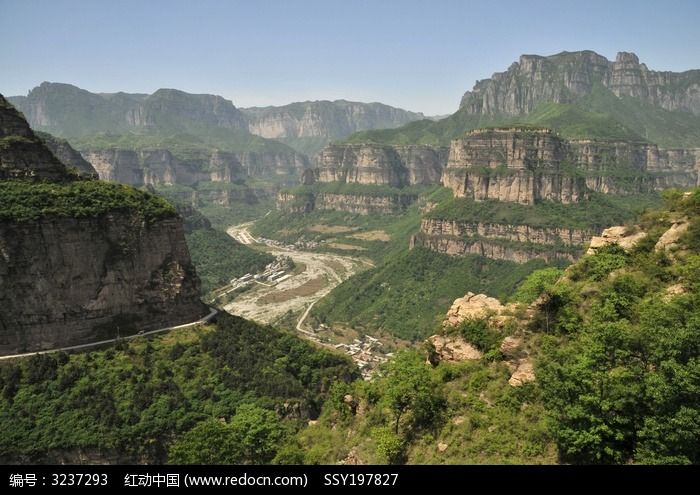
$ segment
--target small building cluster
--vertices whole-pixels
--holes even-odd
[[[273,284],[276,284],[285,280],[292,276],[289,272],[293,266],[293,262],[289,257],[283,256],[278,256],[275,261],[267,265],[266,266],[263,272],[253,275],[247,274],[237,280],[241,281],[246,277],[250,277],[246,280],[262,282],[266,281]]]
[[[214,300],[237,290],[242,290],[247,288],[257,282],[268,286],[277,284],[293,276],[289,272],[293,269],[294,264],[290,257],[280,255],[274,261],[266,266],[263,272],[256,274],[247,273],[240,277],[231,279],[228,285],[214,291]]]
[[[392,357],[393,353],[386,353],[381,352],[382,343],[378,339],[368,335],[365,335],[358,339],[354,339],[352,344],[348,344],[342,343],[334,345],[335,349],[342,350],[350,356],[360,369],[362,375],[365,380],[370,380],[373,374],[379,367],[382,364]]]

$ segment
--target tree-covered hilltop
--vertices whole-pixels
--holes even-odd
[[[175,208],[163,198],[129,186],[93,180],[82,180],[70,182],[33,182],[9,180],[0,182],[0,219],[18,222],[34,221],[43,217],[66,217],[79,218],[94,217],[114,211],[131,211],[142,216],[145,220],[150,221],[177,215]]]
[[[301,425],[317,415],[331,385],[356,379],[360,374],[347,358],[315,347],[293,335],[221,313],[216,324],[178,331],[148,339],[136,339],[104,350],[70,355],[62,354],[39,355],[19,361],[0,363],[0,460],[7,462],[74,462],[80,452],[93,452],[95,461],[130,462],[259,463],[270,462],[278,454],[283,457],[286,442]],[[217,450],[222,441],[227,445],[225,452]]]

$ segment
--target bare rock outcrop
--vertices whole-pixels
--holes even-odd
[[[65,165],[47,148],[42,140],[36,136],[23,117],[4,97],[0,94],[0,179],[62,180],[66,178],[67,172]]]
[[[111,148],[109,149],[84,149],[80,152],[94,167],[102,180],[114,181],[139,187],[145,185],[192,185],[202,182],[221,182],[230,183],[243,180],[247,177],[265,177],[285,175],[297,177],[309,164],[305,156],[297,153],[250,152],[238,153],[219,151],[209,151],[191,152],[187,159],[177,156],[167,149],[143,149],[139,150]]]
[[[525,225],[513,225],[484,222],[473,222],[435,218],[422,218],[420,232],[412,237],[410,247],[422,247],[453,256],[459,256],[467,254],[478,254],[494,259],[500,259],[523,263],[535,258],[540,258],[548,261],[563,260],[573,261],[578,254],[582,253],[583,247],[596,232],[591,230],[551,227],[536,228]]]
[[[467,133],[463,138],[452,141],[448,161],[442,177],[443,185],[452,189],[455,197],[462,197],[478,201],[493,200],[531,204],[545,200],[567,203],[577,202],[587,198],[588,192],[584,178],[567,172],[563,167],[567,152],[565,142],[549,129],[478,129]]]
[[[499,314],[507,308],[502,305],[498,299],[482,294],[476,294],[472,292],[468,292],[464,297],[456,299],[448,311],[442,326],[455,326],[468,319],[477,319]]]
[[[678,246],[678,242],[688,229],[690,225],[689,221],[687,219],[683,219],[677,222],[676,222],[660,237],[655,246],[655,250],[660,251],[669,251]]]
[[[72,217],[71,208],[45,209],[44,205],[52,204],[46,186],[47,181],[68,188],[85,179],[68,172],[65,167],[32,132],[19,114],[0,97],[0,143],[9,142],[10,146],[0,146],[0,180],[11,178],[25,180],[22,190],[31,192],[35,216],[13,215],[7,204],[0,224],[0,354],[6,355],[82,344],[126,335],[130,333],[196,321],[208,312],[199,299],[200,283],[191,260],[185,239],[182,217],[164,207],[160,213],[148,217],[144,210],[128,204],[129,194],[120,188],[110,190],[110,200],[116,203],[91,215]],[[80,197],[65,199],[79,204]],[[95,195],[99,198],[101,188],[95,187]],[[43,184],[35,185],[34,179],[41,179]],[[100,185],[87,179],[86,183]],[[118,201],[123,193],[124,203]]]
[[[627,251],[631,250],[636,246],[638,242],[645,238],[648,234],[642,231],[633,233],[628,233],[628,228],[624,226],[615,226],[604,230],[601,236],[596,236],[591,239],[590,245],[586,254],[589,255],[595,254],[600,248],[610,245],[617,245]]]
[[[441,335],[434,335],[428,338],[428,342],[434,347],[436,360],[438,362],[442,361],[451,362],[459,362],[467,360],[477,360],[483,358],[483,353],[477,349],[471,344],[459,336]]]
[[[291,213],[308,213],[315,210],[322,210],[343,211],[362,215],[375,214],[382,214],[387,215],[401,213],[417,199],[417,195],[398,193],[394,194],[376,195],[332,193],[293,193],[282,191],[277,195],[277,209]]]
[[[536,380],[534,369],[534,365],[530,357],[518,360],[515,364],[515,368],[508,382],[512,386],[517,387]]]

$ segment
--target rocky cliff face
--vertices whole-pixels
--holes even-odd
[[[260,152],[233,153],[220,151],[202,152],[190,156],[186,159],[175,157],[168,149],[131,150],[127,149],[108,149],[104,150],[82,150],[83,155],[96,169],[101,179],[119,182],[136,186],[149,185],[191,185],[201,181],[226,182],[233,182],[249,177],[266,177],[278,175],[299,176],[308,165],[308,161],[304,155],[298,154]]]
[[[565,141],[548,129],[516,129],[482,129],[469,132],[465,137],[452,141],[448,162],[442,177],[443,185],[452,189],[456,197],[463,197],[479,201],[491,199],[526,204],[533,204],[543,200],[571,203],[586,199],[589,191],[619,194],[660,190],[670,187],[693,187],[697,184],[700,165],[700,150],[692,149],[662,150],[650,143],[585,140]]]
[[[279,139],[309,154],[314,154],[331,141],[343,139],[355,132],[370,129],[385,129],[398,127],[407,123],[424,118],[423,114],[411,112],[378,103],[365,103],[337,100],[335,101],[313,101],[293,103],[287,106],[241,109],[248,119],[250,132],[265,138]]]
[[[503,243],[496,239],[491,240],[487,238],[463,238],[443,236],[428,236],[420,233],[411,237],[409,248],[421,247],[452,256],[463,256],[469,254],[474,254],[494,259],[511,261],[522,264],[534,259],[542,259],[548,262],[563,261],[574,261],[579,253],[574,253],[570,251],[564,251],[557,249],[544,249],[539,246],[522,243]]]
[[[596,231],[565,228],[537,228],[524,225],[508,225],[493,223],[480,223],[424,218],[421,222],[420,232],[429,236],[473,237],[478,236],[504,240],[515,242],[530,243],[545,245],[555,245],[581,247],[590,241],[591,237],[600,233]]]
[[[572,261],[582,253],[583,247],[598,232],[564,228],[535,228],[524,225],[509,225],[493,223],[480,223],[435,219],[422,219],[420,232],[411,239],[410,247],[422,247],[446,254],[456,256],[468,254],[478,254],[494,259],[499,259],[523,263],[536,258],[548,261],[564,260]]]
[[[244,169],[237,156],[230,153],[215,152],[184,160],[174,157],[171,152],[165,149],[141,150],[137,151],[124,149],[93,150],[86,150],[82,152],[85,157],[94,167],[102,180],[114,181],[136,186],[149,185],[171,185],[175,184],[190,185],[200,181],[221,181],[230,182],[244,177]]]
[[[452,141],[448,161],[442,177],[443,185],[452,189],[456,197],[463,197],[479,201],[492,199],[525,204],[532,204],[544,200],[550,200],[565,203],[577,202],[587,197],[585,178],[568,173],[562,166],[566,156],[565,142],[548,129],[482,129],[469,132],[464,138]]]
[[[232,102],[218,95],[200,94],[190,94],[174,89],[160,89],[146,98],[137,106],[129,110],[125,116],[127,125],[135,127],[171,127],[178,122],[192,122],[205,126],[242,130],[247,128],[247,122],[242,112],[235,107]]]
[[[10,143],[0,147],[0,185],[8,196],[2,196],[0,230],[0,355],[80,344],[152,328],[158,328],[197,320],[206,313],[206,308],[199,300],[199,283],[186,246],[181,218],[166,208],[150,216],[133,204],[137,192],[116,188],[89,187],[94,197],[82,204],[80,198],[64,194],[57,209],[55,199],[49,198],[45,181],[55,182],[56,189],[100,183],[75,179],[34,134],[18,113],[0,96],[0,143]],[[26,209],[32,209],[33,215],[19,215],[14,211],[13,196],[20,193],[29,199]],[[51,214],[45,213],[45,205],[53,205]],[[71,211],[80,213],[80,218],[69,216]],[[119,194],[125,195],[123,203],[119,201]],[[102,206],[115,202],[118,207]],[[3,182],[7,178],[24,180]],[[89,217],[87,211],[98,212]],[[39,185],[32,179],[42,179]]]
[[[90,178],[97,178],[98,174],[92,165],[84,159],[80,153],[70,146],[67,140],[54,137],[51,134],[40,132],[35,133],[43,142],[46,146],[68,169],[72,169],[77,173],[82,176]]]
[[[144,329],[152,329],[193,321],[207,313],[199,299],[199,281],[189,258],[181,218],[164,219],[152,225],[144,224],[142,219],[127,212],[115,212],[105,217],[85,219],[49,218],[36,222],[19,224],[0,222],[0,243],[3,255],[0,259],[0,300],[3,310],[0,320],[0,354],[8,354],[74,345],[114,337]]]
[[[693,187],[698,183],[698,174],[700,170],[700,149],[662,149],[653,144],[640,142],[585,140],[572,140],[567,142],[567,160],[586,176],[586,186],[596,192],[620,194],[635,192],[657,191],[674,187],[684,188]]]
[[[280,192],[277,199],[277,208],[290,213],[306,213],[316,210],[324,210],[343,211],[351,213],[364,215],[371,214],[396,214],[401,212],[417,199],[417,195],[400,194],[381,196],[375,196],[351,194],[343,194],[327,193],[294,195],[286,192]]]
[[[683,110],[700,116],[700,71],[695,70],[679,73],[650,71],[633,53],[619,52],[614,63],[591,51],[565,52],[552,56],[524,55],[505,72],[496,73],[489,79],[478,81],[472,91],[465,93],[460,106],[467,109],[468,113],[487,115],[514,115],[530,113],[540,102],[570,103],[574,98],[590,94],[597,83],[609,89],[617,96],[631,96],[668,110]]]
[[[17,110],[0,94],[0,180],[7,179],[27,179],[64,180],[68,174],[65,167],[33,132]]]
[[[230,189],[208,189],[201,187],[198,189],[187,189],[171,191],[159,191],[175,203],[187,205],[196,208],[204,206],[217,205],[227,207],[243,204],[254,204],[263,199],[273,198],[276,193],[272,188],[257,188],[243,186]]]
[[[370,144],[345,144],[343,145],[329,145],[321,151],[317,160],[320,182],[340,182],[400,187],[417,184],[438,184],[441,172],[447,157],[447,149],[420,145],[390,146]]]

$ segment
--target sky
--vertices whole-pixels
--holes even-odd
[[[576,0],[538,1],[376,0],[0,0],[0,92],[6,96],[23,95],[43,81],[70,83],[93,92],[129,92],[150,93],[162,87],[222,95],[239,107],[281,105],[296,101],[331,99],[377,101],[430,115],[454,113],[464,92],[496,71],[505,71],[522,53],[546,55],[589,48],[613,60],[618,51],[633,51],[652,70],[682,71],[700,67],[700,0]]]

